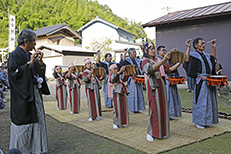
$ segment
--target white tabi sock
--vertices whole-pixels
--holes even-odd
[[[204,128],[206,127],[202,126],[196,124],[196,127],[202,129],[206,129]]]
[[[147,134],[147,136],[146,136],[148,141],[153,142],[154,140],[154,139],[151,135]]]
[[[115,124],[113,124],[113,129],[118,129],[118,126]]]

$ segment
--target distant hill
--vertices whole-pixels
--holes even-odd
[[[16,30],[20,24],[20,30],[25,29],[30,28],[28,29],[36,30],[41,27],[53,25],[58,24],[65,22],[73,29],[76,30],[78,29],[91,20],[98,16],[120,27],[125,29],[134,34],[138,36],[138,38],[147,37],[147,35],[141,26],[141,22],[137,23],[134,21],[130,21],[126,18],[124,19],[114,14],[112,10],[106,5],[102,5],[97,2],[99,1],[83,0],[1,0],[0,3],[0,48],[8,47],[8,7],[10,14],[16,15]],[[16,33],[16,38],[18,35]]]

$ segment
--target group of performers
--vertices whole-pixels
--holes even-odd
[[[100,76],[94,75],[94,70],[90,59],[84,59],[84,70],[82,74],[76,73],[76,69],[74,65],[70,64],[67,72],[63,75],[61,66],[56,66],[54,73],[57,82],[56,89],[56,96],[59,110],[66,109],[67,103],[67,85],[65,81],[66,77],[68,80],[68,85],[69,89],[71,113],[80,113],[80,83],[79,78],[85,82],[85,90],[88,104],[89,116],[89,121],[100,120],[99,116],[102,116],[101,110],[100,89],[103,87],[101,81],[104,80],[105,107],[109,108],[113,108],[114,113],[113,118],[113,128],[118,130],[118,127],[125,127],[129,125],[129,116],[128,111],[132,114],[138,113],[145,109],[143,89],[143,84],[135,81],[138,75],[143,75],[145,79],[147,99],[149,110],[147,136],[146,135],[148,141],[152,141],[156,138],[167,138],[170,133],[170,124],[169,120],[182,116],[181,111],[181,103],[177,88],[177,84],[171,84],[170,78],[180,77],[177,68],[183,63],[177,62],[170,65],[171,52],[166,52],[165,46],[158,46],[157,51],[158,55],[156,55],[156,50],[154,44],[148,41],[143,48],[143,59],[136,58],[136,51],[133,47],[124,51],[124,55],[121,59],[119,63],[112,62],[112,56],[109,52],[105,56],[105,62],[100,62],[100,51],[97,52],[97,57],[96,66],[105,68],[105,76]],[[218,123],[218,113],[217,106],[216,87],[207,85],[206,78],[207,75],[215,75],[214,69],[215,65],[216,52],[215,48],[216,44],[216,40],[211,40],[212,54],[210,55],[204,52],[205,44],[202,38],[193,39],[187,39],[186,42],[187,50],[185,55],[184,53],[184,64],[183,66],[189,76],[196,79],[196,83],[194,88],[193,105],[193,121],[197,127],[203,129]],[[126,65],[136,65],[136,74],[132,75],[125,75]],[[192,40],[196,52],[190,52],[190,49]],[[128,52],[129,56],[125,57]]]

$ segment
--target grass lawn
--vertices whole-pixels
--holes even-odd
[[[228,133],[227,133],[207,139],[203,141],[195,143],[185,146],[177,148],[168,152],[164,152],[164,153],[173,154],[186,154],[184,153],[191,154],[225,154],[230,153],[231,149],[230,143],[229,142],[231,139],[231,132],[230,132]],[[222,91],[221,90],[221,95],[217,97],[218,105],[218,110],[219,112],[223,112],[231,114],[231,94],[229,90],[229,93],[222,93]],[[178,89],[183,109],[184,108],[188,108],[192,109],[192,105],[193,93],[186,93],[187,89]],[[227,91],[227,89],[225,88],[223,89]]]

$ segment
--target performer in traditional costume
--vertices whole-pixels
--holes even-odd
[[[128,100],[127,96],[129,92],[123,82],[127,81],[129,76],[125,76],[125,74],[123,73],[125,70],[125,66],[121,67],[120,71],[118,73],[118,68],[116,64],[112,64],[109,68],[110,69],[109,76],[109,98],[110,96],[113,100],[114,106],[113,104],[114,109],[113,120],[113,127],[114,129],[118,129],[118,125],[120,127],[126,127],[129,123],[128,104]],[[114,86],[114,88],[111,87]],[[114,89],[113,91],[111,90]]]
[[[128,100],[129,108],[130,113],[139,113],[141,109],[142,110],[145,110],[145,106],[143,92],[143,87],[142,83],[133,82],[135,81],[135,76],[130,76],[127,82],[127,87],[130,93],[128,96]],[[127,52],[127,50],[124,51],[124,56],[122,59],[121,57],[120,66],[129,65],[135,65],[138,67],[137,74],[138,75],[142,75],[143,73],[142,69],[141,68],[141,64],[142,60],[137,58],[136,57],[136,52],[135,48],[129,48]],[[129,55],[129,57],[125,58],[126,57],[126,53],[130,54]]]
[[[109,70],[109,66],[113,64],[117,64],[118,68],[119,66],[120,65],[116,63],[111,61],[112,59],[112,55],[110,53],[106,53],[105,58],[106,61],[105,62],[101,62],[100,59],[100,51],[97,51],[97,63],[96,61],[97,67],[101,67],[105,68],[107,76],[105,79],[104,84],[104,90],[103,88],[105,95],[105,107],[110,108],[114,107],[113,106],[112,99],[108,97],[108,80]]]
[[[80,111],[80,88],[81,84],[79,80],[80,74],[76,73],[76,69],[74,65],[72,64],[74,63],[71,63],[68,68],[68,73],[66,74],[66,78],[70,79],[68,81],[69,90],[70,100],[70,106],[71,114],[75,113],[79,113]]]
[[[30,53],[34,48],[36,44],[36,35],[33,31],[28,29],[24,29],[19,35],[17,40],[18,44],[17,48],[10,54],[8,62],[8,73],[9,81],[11,89],[11,126],[10,145],[10,149],[16,148],[22,151],[22,153],[44,153],[48,151],[48,140],[44,107],[43,103],[42,94],[50,95],[50,93],[46,82],[45,75],[46,66],[42,59],[43,57],[43,53],[39,51],[36,51],[32,54]]]
[[[179,73],[178,73],[177,69],[180,65],[180,63],[179,62],[173,65],[169,65],[167,60],[164,65],[166,76],[166,89],[167,97],[169,108],[169,116],[170,120],[174,119],[174,117],[181,117],[182,115],[181,107],[181,103],[177,87],[177,84],[173,84],[169,85],[169,81],[168,77],[179,77]],[[162,60],[166,54],[166,50],[165,46],[158,46],[157,50],[158,56],[159,59]]]
[[[100,120],[99,117],[100,116],[102,115],[101,110],[101,104],[100,93],[99,91],[102,87],[100,82],[98,78],[95,76],[93,74],[94,71],[92,67],[92,63],[90,59],[84,59],[85,69],[82,75],[82,78],[85,83],[85,88],[88,104],[89,116],[89,120],[87,121]],[[100,79],[101,80],[103,79],[103,75]]]
[[[146,85],[147,95],[149,107],[148,128],[147,131],[147,140],[149,141],[153,141],[155,137],[156,138],[164,138],[169,136],[169,130],[170,132],[169,123],[169,115],[168,104],[166,94],[165,81],[161,78],[165,76],[165,72],[163,64],[170,58],[170,53],[166,54],[163,59],[163,60],[158,59],[155,55],[155,48],[153,44],[154,43],[149,42],[144,45],[143,49],[144,53],[144,58],[142,62],[142,67],[145,74]]]
[[[184,64],[184,68],[186,71],[188,76],[193,77],[191,78],[196,78],[196,84],[194,88],[193,103],[193,123],[195,123],[197,127],[203,129],[206,127],[211,127],[213,123],[214,124],[218,124],[218,111],[217,104],[216,87],[214,86],[208,86],[207,83],[206,79],[205,79],[207,75],[216,75],[215,68],[216,48],[216,42],[215,40],[211,41],[212,53],[211,55],[203,51],[205,48],[205,43],[203,39],[201,38],[197,38],[193,40],[193,47],[195,48],[195,52],[190,52],[191,42],[191,40],[186,40],[187,51],[186,52],[187,58]]]
[[[55,68],[53,74],[53,75],[56,80],[56,92],[57,106],[57,110],[65,110],[67,107],[67,83],[66,85],[64,74],[62,72],[62,67],[60,66],[55,66]]]

